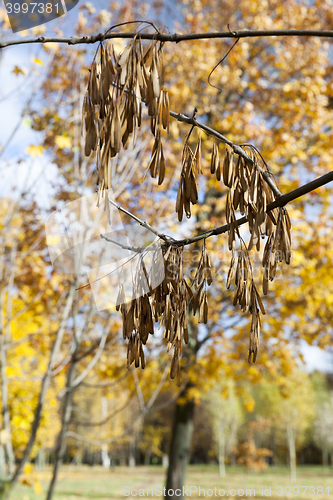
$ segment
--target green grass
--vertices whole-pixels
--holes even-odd
[[[202,498],[219,498],[219,490],[225,490],[224,498],[246,499],[250,497],[250,492],[246,496],[246,490],[254,489],[256,498],[262,498],[262,487],[266,490],[271,486],[271,500],[278,500],[282,498],[309,500],[333,500],[333,469],[325,470],[321,467],[311,466],[300,466],[297,470],[297,480],[295,484],[291,485],[289,471],[286,467],[273,467],[257,474],[240,467],[227,467],[227,474],[225,478],[220,478],[218,467],[214,465],[189,466],[186,481],[186,489],[189,494],[191,485],[193,487],[189,498],[195,499]],[[118,467],[113,470],[105,470],[100,467],[66,467],[62,469],[57,485],[54,500],[86,500],[91,499],[104,500],[134,498],[144,498],[142,492],[147,496],[147,488],[154,489],[154,499],[164,498],[157,495],[156,488],[163,488],[165,479],[165,469],[158,466],[129,468],[125,467]],[[17,484],[11,495],[11,500],[44,500],[50,475],[50,470],[34,473],[34,477],[40,481],[43,489],[43,493],[36,495],[33,488]],[[138,491],[137,497],[124,496],[124,486]],[[323,494],[321,495],[317,487],[323,487]],[[291,486],[290,495],[285,488]],[[202,493],[199,498],[199,485]],[[205,489],[206,496],[202,495]],[[310,486],[316,488],[310,490]],[[216,496],[213,488],[216,488]]]

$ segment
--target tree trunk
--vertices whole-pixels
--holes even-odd
[[[39,426],[46,397],[52,374],[52,370],[56,361],[60,348],[65,330],[66,325],[73,302],[76,284],[74,281],[71,285],[66,301],[58,331],[52,349],[49,363],[46,371],[43,377],[41,388],[39,395],[37,406],[35,410],[34,419],[30,432],[29,440],[27,444],[22,457],[11,480],[10,488],[12,488],[22,472],[25,464],[27,461],[34,443]]]
[[[186,468],[188,464],[190,456],[190,449],[193,431],[193,421],[195,404],[193,399],[191,399],[186,401],[184,405],[176,404],[175,416],[172,431],[172,436],[166,487],[166,498],[174,498],[183,499],[183,489],[185,478]],[[175,495],[175,490],[177,489],[181,490],[181,495]],[[188,388],[187,386],[182,394],[182,396],[186,398],[186,393]]]
[[[65,397],[63,410],[62,425],[58,440],[55,458],[55,462],[52,479],[49,488],[47,495],[46,500],[51,500],[53,495],[58,473],[63,461],[66,451],[66,436],[67,430],[71,415],[72,408],[73,388],[73,384],[75,377],[75,360],[76,350],[75,352],[69,370],[67,380]]]
[[[7,355],[5,334],[2,328],[0,334],[0,369],[1,391],[2,415],[3,429],[8,437],[5,442],[5,451],[8,467],[8,475],[10,476],[14,473],[15,465],[15,460],[12,443],[11,433],[10,416],[8,404],[8,387],[6,371],[7,365]]]
[[[151,456],[151,452],[150,450],[146,450],[145,455],[144,462],[145,466],[149,466],[150,464]]]
[[[0,480],[5,478],[6,473],[5,468],[5,450],[3,445],[0,445]]]
[[[219,469],[220,477],[224,477],[226,476],[225,463],[225,426],[223,421],[221,421],[219,427]]]
[[[129,453],[129,460],[128,464],[130,468],[134,468],[136,465],[135,452],[134,443],[132,442],[130,442]]]
[[[101,446],[101,452],[102,464],[104,468],[109,468],[110,466],[110,458],[108,454],[108,445],[104,442]],[[108,401],[107,399],[104,395],[101,399],[101,420],[103,421],[107,419],[108,405]],[[104,424],[104,428],[106,429],[106,424]]]
[[[168,454],[164,453],[163,452],[162,459],[162,467],[164,468],[168,468],[169,464],[169,458]]]
[[[322,451],[323,459],[323,468],[327,468],[328,464],[328,461],[329,455],[327,447],[323,447]]]
[[[288,444],[289,453],[290,469],[290,474],[291,482],[294,483],[296,482],[296,452],[295,435],[294,431],[292,428],[288,428],[287,430]]]

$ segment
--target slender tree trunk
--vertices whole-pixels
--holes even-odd
[[[329,455],[328,450],[326,446],[324,446],[322,450],[323,462],[323,468],[327,468],[328,464]]]
[[[75,357],[77,349],[76,349],[73,356],[71,364],[69,370],[67,379],[65,399],[64,398],[63,415],[61,425],[61,430],[58,438],[58,442],[55,457],[55,462],[52,479],[49,488],[47,495],[46,500],[51,500],[53,495],[58,474],[60,468],[63,462],[66,450],[66,434],[71,415],[72,408],[73,388],[73,384],[75,377]]]
[[[6,441],[5,446],[5,451],[7,459],[8,467],[8,472],[9,476],[13,474],[15,466],[15,459],[12,445],[11,434],[10,417],[8,403],[8,388],[6,372],[7,362],[6,348],[6,344],[5,339],[3,331],[1,335],[0,356],[0,366],[1,388],[2,417],[3,419],[3,427],[6,432],[10,438]]]
[[[0,480],[4,478],[5,478],[5,451],[4,446],[0,444]]]
[[[104,468],[109,468],[110,466],[110,458],[108,454],[108,445],[105,443],[101,445],[101,452],[102,464]],[[103,396],[101,399],[101,419],[102,421],[106,419],[107,418],[108,406],[108,402],[107,397]],[[107,424],[104,424],[104,428],[107,429]]]
[[[193,399],[187,399],[185,403],[181,405],[179,404],[176,405],[175,416],[172,431],[172,436],[166,487],[166,498],[174,498],[183,499],[183,489],[185,478],[186,469],[189,462],[190,454],[190,450],[193,431],[193,421],[195,404]],[[186,394],[189,387],[187,386],[181,396],[186,398]],[[181,494],[176,495],[175,492],[176,488],[180,490]]]
[[[145,466],[149,466],[150,465],[151,455],[151,451],[149,450],[148,449],[145,453],[144,462]]]
[[[224,477],[226,476],[225,463],[225,426],[223,421],[221,421],[219,427],[219,469],[220,477]]]
[[[42,411],[46,396],[52,374],[52,370],[56,361],[60,348],[67,321],[70,313],[73,302],[75,291],[75,283],[72,283],[69,291],[59,327],[55,341],[53,345],[49,363],[43,378],[37,406],[35,412],[34,420],[32,426],[29,439],[22,458],[19,463],[10,483],[10,488],[12,488],[23,470],[25,464],[28,459],[36,437],[37,431],[39,427]]]
[[[1,397],[2,409],[3,427],[7,434],[7,437],[5,445],[5,451],[8,467],[8,475],[10,478],[13,474],[15,469],[15,457],[13,449],[11,431],[10,416],[8,404],[8,384],[6,371],[7,365],[7,348],[10,341],[11,329],[12,300],[12,296],[11,292],[14,284],[16,248],[16,241],[14,243],[11,254],[11,272],[9,278],[7,290],[7,311],[4,310],[4,290],[0,290],[1,323],[0,342],[0,366],[1,388]],[[3,278],[3,260],[1,263],[1,275]]]
[[[135,451],[135,446],[133,441],[130,442],[129,451],[129,460],[128,464],[130,468],[134,468],[136,466]]]
[[[291,482],[294,483],[296,482],[296,452],[295,435],[294,431],[291,427],[287,429],[288,445],[289,452],[290,470],[290,474]]]

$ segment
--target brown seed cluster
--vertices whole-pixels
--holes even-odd
[[[184,210],[187,218],[191,218],[191,204],[196,204],[198,200],[197,178],[200,173],[202,173],[201,162],[201,137],[200,134],[194,154],[188,144],[188,136],[183,152],[181,176],[177,194],[176,207],[176,211],[178,215],[178,219],[181,223],[183,217]]]
[[[243,312],[252,314],[249,351],[249,360],[255,362],[258,352],[260,340],[260,328],[261,322],[260,313],[265,314],[261,298],[254,283],[249,252],[253,248],[260,252],[260,239],[267,237],[262,263],[264,268],[263,281],[263,292],[266,296],[268,289],[268,279],[273,280],[275,276],[277,263],[284,261],[289,265],[291,252],[290,225],[290,220],[286,209],[273,209],[267,214],[267,205],[275,200],[275,196],[271,188],[265,181],[262,170],[259,166],[256,154],[252,154],[252,163],[239,156],[237,162],[234,162],[233,152],[227,148],[223,163],[223,182],[229,189],[226,199],[226,218],[229,225],[228,238],[229,250],[233,253],[227,280],[227,288],[229,288],[232,279],[235,279],[236,290],[233,301],[234,306],[239,304]],[[250,235],[250,240],[247,247],[241,237],[237,224],[236,210],[247,216]],[[236,258],[236,239],[240,241],[241,249]]]
[[[269,236],[264,249],[262,264],[264,269],[263,280],[263,292],[265,296],[268,292],[268,280],[273,281],[276,273],[277,263],[285,261],[287,265],[290,263],[291,253],[291,224],[288,212],[285,208],[280,208],[278,214],[276,224],[272,232]]]
[[[208,307],[207,290],[207,286],[210,286],[213,281],[213,269],[210,257],[207,251],[205,242],[204,242],[194,281],[195,292],[192,299],[192,308],[194,316],[198,310],[198,322],[206,324],[208,320]]]
[[[162,86],[162,42],[153,41],[144,51],[140,36],[135,36],[121,54],[116,54],[112,44],[102,42],[95,56],[83,105],[83,118],[85,133],[85,153],[88,157],[95,151],[99,187],[98,206],[101,202],[105,191],[111,187],[111,159],[128,146],[142,124],[142,105],[146,105],[154,141],[151,158],[146,171],[162,185],[166,173],[166,162],[162,142],[162,130],[169,132],[169,99],[167,90]],[[240,306],[242,312],[252,314],[249,351],[249,361],[256,362],[260,340],[261,314],[265,314],[261,298],[254,282],[249,251],[255,249],[258,253],[261,248],[261,240],[266,238],[262,260],[263,272],[263,295],[268,294],[268,282],[275,278],[278,263],[285,261],[289,265],[291,253],[290,218],[285,208],[275,208],[267,213],[267,206],[275,200],[277,190],[267,180],[266,164],[256,149],[248,144],[243,146],[244,154],[236,155],[228,145],[221,161],[218,144],[214,142],[209,171],[227,187],[226,206],[226,218],[228,225],[228,246],[232,257],[227,279],[227,289],[234,281],[235,289],[233,304]],[[182,349],[182,342],[188,343],[188,310],[198,314],[198,323],[207,323],[208,317],[207,287],[212,283],[212,264],[204,242],[192,289],[183,277],[183,249],[169,243],[163,245],[165,273],[162,283],[146,292],[149,278],[142,258],[134,283],[133,299],[125,304],[125,292],[120,284],[117,303],[123,319],[123,337],[128,340],[127,365],[146,367],[143,347],[154,332],[154,321],[163,326],[168,351],[173,348],[173,355],[170,374],[171,378],[179,377],[179,365]],[[184,211],[187,218],[191,218],[191,205],[198,203],[198,178],[202,171],[201,159],[202,147],[200,132],[195,148],[191,149],[189,142],[192,132],[197,127],[193,125],[186,139],[183,150],[180,181],[177,194],[176,209],[178,220],[182,222]],[[249,243],[245,243],[240,234],[237,222],[237,212],[247,217],[250,236]],[[105,209],[109,212],[109,204],[105,195]]]
[[[159,322],[159,327],[164,326],[164,337],[167,342],[167,351],[173,350],[170,372],[170,378],[179,377],[179,366],[183,342],[188,343],[188,313],[189,305],[192,306],[194,314],[199,310],[199,322],[207,323],[208,311],[208,305],[206,291],[206,287],[212,283],[212,267],[210,258],[204,245],[194,281],[194,293],[183,276],[183,248],[171,245],[164,249],[164,260],[165,272],[163,281],[154,289],[150,288],[149,293],[142,294],[144,281],[149,284],[149,277],[141,261],[141,272],[137,273],[137,279],[135,283],[134,293],[137,297],[128,303],[124,303],[125,295],[122,286],[120,286],[117,302],[117,310],[121,311],[123,322],[123,337],[128,340],[127,361],[128,367],[133,363],[137,366],[145,367],[145,361],[143,347],[147,342],[149,335],[154,334],[154,322]],[[152,275],[160,270],[152,270]]]
[[[165,163],[161,141],[161,129],[169,130],[169,100],[167,91],[161,87],[161,74],[162,70],[161,53],[162,44],[154,41],[144,53],[140,39],[134,38],[120,55],[116,55],[113,45],[109,43],[101,43],[91,67],[90,77],[83,105],[83,118],[85,129],[85,153],[88,157],[92,152],[96,152],[96,161],[99,187],[100,191],[111,187],[111,159],[117,155],[123,146],[125,150],[129,145],[131,138],[135,136],[136,130],[141,127],[142,115],[142,104],[146,104],[151,121],[151,130],[155,137],[155,143],[151,162],[148,169],[153,177],[159,176],[159,184],[163,182],[165,171]]]

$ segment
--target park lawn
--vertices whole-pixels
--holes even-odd
[[[289,470],[285,467],[271,467],[260,473],[255,473],[240,467],[227,467],[227,474],[225,478],[220,478],[218,467],[214,465],[193,465],[188,468],[185,488],[189,498],[196,499],[206,497],[215,498],[223,496],[230,500],[234,497],[238,500],[252,497],[261,498],[268,497],[274,500],[278,500],[282,498],[309,500],[333,500],[333,469],[326,469],[316,466],[300,466],[297,470],[297,480],[294,486],[290,484]],[[117,467],[113,470],[106,470],[101,467],[76,466],[64,466],[60,475],[53,500],[86,500],[90,499],[107,500],[131,498],[147,496],[161,498],[165,479],[166,470],[158,466],[129,468],[125,467]],[[50,470],[34,473],[34,478],[39,481],[44,492],[37,495],[32,487],[17,485],[11,495],[11,500],[44,500],[51,474]]]

